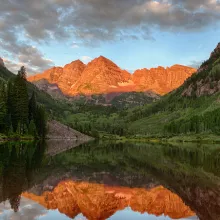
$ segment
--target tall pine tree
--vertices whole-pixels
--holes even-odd
[[[0,133],[8,134],[12,132],[23,135],[23,134],[28,133],[34,136],[39,136],[37,137],[45,138],[46,134],[46,125],[47,123],[45,110],[43,106],[38,106],[37,104],[35,92],[32,93],[30,100],[28,96],[26,76],[26,70],[22,66],[17,75],[8,81],[7,87],[0,82]]]
[[[11,78],[8,82],[7,89],[7,103],[8,115],[11,119],[11,121],[12,127],[14,132],[16,132],[18,124],[18,120],[16,116],[16,99],[15,95],[14,84],[15,78]]]
[[[36,119],[35,123],[37,130],[38,136],[44,139],[46,137],[47,125],[47,119],[45,109],[43,106],[39,105],[37,107],[36,115]]]
[[[36,121],[36,114],[37,108],[36,95],[34,91],[33,91],[32,95],[29,101],[29,107],[28,105],[29,109],[29,124],[32,120],[35,121]]]
[[[7,115],[7,103],[6,92],[6,88],[4,82],[0,81],[0,133],[4,133],[6,130],[7,125],[6,121]]]
[[[28,117],[29,113],[28,108],[28,95],[26,81],[26,71],[24,67],[23,67],[18,71],[18,75],[15,77],[12,90],[11,89],[12,96],[10,102],[11,100],[11,107],[13,108],[11,113],[13,126],[14,131],[18,131],[19,134],[24,134],[26,128],[28,124]]]

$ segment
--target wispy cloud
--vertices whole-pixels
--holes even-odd
[[[203,61],[199,60],[201,61],[196,60],[194,60],[190,62],[189,65],[190,66],[197,69],[200,67]]]
[[[87,63],[91,61],[93,59],[91,57],[87,56],[81,56],[80,60],[81,59],[84,63]]]
[[[73,42],[71,46],[71,48],[75,49],[80,47],[79,46],[76,42]]]
[[[212,24],[217,25],[220,21],[220,2],[215,0],[171,0],[167,1],[137,0],[113,0],[109,1],[101,0],[62,0],[46,0],[42,1],[36,0],[14,0],[12,1],[1,1],[0,12],[0,47],[2,54],[6,52],[18,63],[27,60],[26,64],[32,68],[40,70],[50,67],[54,63],[45,58],[41,50],[32,47],[33,43],[38,44],[49,43],[53,41],[60,42],[65,42],[66,40],[75,39],[78,43],[72,45],[72,48],[77,48],[82,44],[85,46],[98,45],[104,42],[110,42],[131,40],[135,41],[141,39],[146,40],[150,40],[154,39],[154,30],[159,29],[168,32],[195,32],[210,26]]]

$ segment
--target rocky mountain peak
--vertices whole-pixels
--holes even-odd
[[[162,95],[167,93],[177,88],[189,77],[197,70],[193,68],[180,65],[175,65],[165,69],[165,68],[160,66],[156,68],[151,68],[150,70],[146,69],[142,69],[135,71],[132,77],[133,81],[136,86],[136,91],[145,91],[149,90]]]
[[[216,48],[215,48],[211,54],[209,59],[203,62],[202,64],[195,74],[185,82],[183,89],[182,96],[194,96],[198,97],[207,95],[211,95],[219,92],[220,90],[220,44],[219,42]]]
[[[77,59],[78,60],[75,60],[70,63],[65,65],[64,68],[67,66],[73,66],[77,65],[86,66],[81,60]]]
[[[160,66],[156,68],[146,69],[142,69],[135,71],[133,75],[122,69],[109,59],[103,56],[99,56],[86,65],[82,61],[78,60],[72,62],[64,66],[64,68],[55,68],[48,70],[41,74],[29,78],[29,81],[36,81],[43,78],[48,80],[49,83],[56,83],[61,90],[65,95],[72,96],[79,94],[91,95],[92,94],[105,94],[122,92],[145,91],[152,91],[161,95],[165,94],[180,86],[185,80],[187,78],[193,74],[196,70],[190,67],[180,65],[176,65],[166,68]]]
[[[80,60],[74,60],[76,61],[72,61],[71,63],[65,65],[63,69],[63,72],[65,75],[68,74],[66,75],[71,74],[79,76],[77,77],[81,76],[81,74],[85,68],[87,66]]]
[[[85,68],[80,78],[77,82],[71,89],[71,94],[75,95],[78,94],[82,93],[87,95],[94,94],[105,94],[113,91],[113,90],[118,92],[122,90],[121,86],[118,84],[123,83],[130,83],[128,82],[131,78],[131,75],[126,71],[123,70],[118,67],[115,63],[103,56],[99,56],[101,57],[96,58],[89,63],[88,64]]]
[[[88,65],[94,64],[95,65],[111,65],[118,66],[116,64],[109,59],[103,56],[98,56],[100,57],[96,58],[89,63]]]
[[[97,60],[110,61],[109,59],[101,55],[97,58],[96,57]]]
[[[201,72],[205,71],[209,69],[209,65],[210,63],[214,63],[220,56],[220,43],[218,43],[218,44],[215,49],[214,49],[210,55],[210,58],[202,63],[202,65],[198,68],[197,73],[197,74]]]
[[[176,68],[174,69],[179,68],[185,68],[185,66],[178,64],[176,64],[170,67],[171,68]]]

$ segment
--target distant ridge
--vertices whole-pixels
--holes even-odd
[[[37,74],[28,78],[29,82],[35,82],[45,78],[50,83],[58,86],[64,95],[73,96],[80,94],[90,95],[93,94],[106,94],[114,92],[151,91],[158,94],[163,95],[179,87],[189,77],[197,70],[194,68],[180,65],[176,65],[166,68],[162,67],[137,70],[132,74],[125,70],[123,70],[110,60],[102,56],[100,56],[86,65],[79,60],[74,61],[62,67],[54,67],[45,71],[41,74]]]

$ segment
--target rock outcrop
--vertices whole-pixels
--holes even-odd
[[[75,130],[65,125],[60,123],[60,122],[53,120],[51,121],[49,121],[47,127],[48,125],[48,129],[47,138],[50,139],[56,140],[54,139],[61,140],[90,140],[94,139],[90,137]]]
[[[211,95],[216,93],[220,91],[220,42],[215,49],[213,51],[210,56],[208,60],[204,62],[193,76],[189,78],[183,86],[182,96],[186,96],[189,97],[194,96],[198,97],[206,95]]]
[[[158,67],[157,68],[137,70],[133,75],[126,71],[120,68],[110,60],[102,56],[100,56],[86,65],[78,60],[64,66],[64,68],[60,67],[54,67],[51,69],[45,71],[44,73],[29,77],[28,80],[34,83],[42,79],[46,79],[49,83],[56,84],[66,96],[75,96],[81,94],[89,95],[94,94],[102,94],[126,92],[139,91],[151,91],[161,95],[163,95],[178,87],[197,70],[193,68],[179,65],[175,65],[169,68]]]
[[[165,94],[177,88],[189,77],[196,71],[194,68],[184,66],[180,65],[174,65],[173,67],[167,68],[161,67],[149,69],[143,69],[135,71],[132,78],[134,83],[136,86],[136,91],[143,91],[150,90],[158,94],[164,95]]]
[[[66,99],[66,97],[56,83],[49,83],[47,79],[41,79],[39,80],[34,83],[38,88],[39,89],[47,93],[53,97],[53,98],[58,99]]]
[[[185,218],[195,215],[183,202],[178,196],[167,189],[161,186],[149,189],[120,187],[113,187],[99,184],[84,182],[75,182],[70,180],[68,181],[64,181],[60,183],[50,192],[45,192],[40,197],[27,192],[22,194],[25,197],[36,201],[48,209],[57,209],[62,213],[72,218],[81,213],[88,219],[92,220],[96,220],[98,219],[103,220],[108,218],[118,211],[130,206],[132,210],[142,213],[146,212],[158,216],[163,215],[168,216],[173,219]]]
[[[38,81],[42,79],[46,79],[49,83],[55,84],[59,85],[58,86],[65,95],[71,95],[70,92],[71,88],[77,81],[81,76],[82,73],[85,68],[85,64],[79,60],[78,60],[71,62],[72,63],[66,65],[62,68],[63,67],[54,67],[48,70],[47,70],[41,74],[39,74],[32,76],[31,76],[27,79],[32,82]]]
[[[218,43],[218,44],[214,50],[211,54],[210,57],[218,57],[220,53],[220,43]]]

